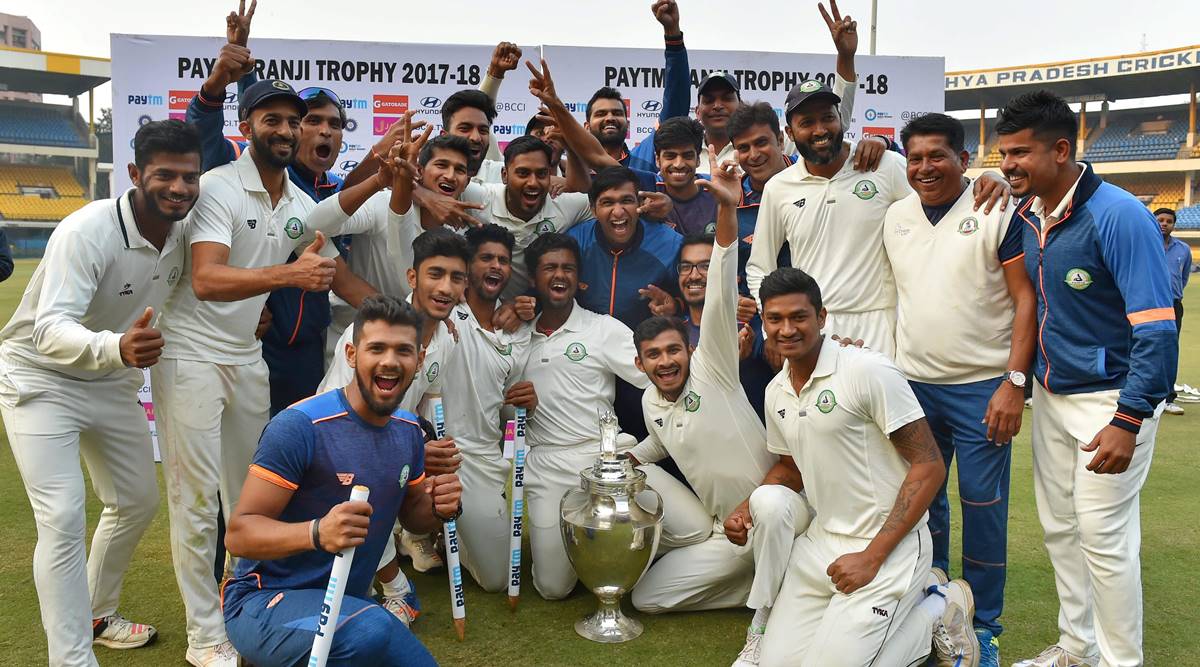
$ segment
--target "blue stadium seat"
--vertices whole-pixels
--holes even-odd
[[[1200,230],[1200,204],[1177,210],[1177,223],[1176,228],[1179,230]]]
[[[88,142],[68,116],[51,106],[33,106],[0,104],[0,143],[87,148]]]
[[[1186,125],[1177,119],[1171,122],[1165,134],[1137,134],[1139,124],[1155,117],[1121,115],[1115,118],[1085,152],[1085,159],[1094,162],[1133,160],[1149,160],[1172,159],[1177,156],[1186,138]]]

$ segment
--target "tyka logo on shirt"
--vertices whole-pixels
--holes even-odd
[[[588,354],[586,347],[581,343],[575,342],[568,345],[563,355],[573,362],[579,362],[586,358]]]
[[[798,208],[802,208],[805,206],[806,202],[806,198],[801,198],[792,203],[794,204],[793,205]]]
[[[877,186],[870,180],[862,180],[854,185],[854,194],[859,198],[863,200],[871,200],[878,192]]]
[[[131,283],[124,283],[123,288],[119,291],[119,295],[126,296],[133,295],[134,291],[133,291]]]
[[[297,239],[304,234],[305,227],[303,222],[299,218],[291,217],[284,226],[284,230],[288,237],[294,240]]]
[[[655,418],[654,421],[655,422],[657,426],[662,427],[664,424],[664,420],[661,418]]]
[[[1081,291],[1087,289],[1093,282],[1089,272],[1080,268],[1072,268],[1067,273],[1065,277],[1065,283],[1074,290]]]
[[[695,412],[699,410],[701,401],[701,397],[693,391],[689,391],[687,395],[684,398],[684,404],[686,412]]]
[[[837,405],[836,397],[832,391],[827,389],[820,392],[817,398],[816,406],[821,413],[826,414],[830,413]]]
[[[247,219],[246,222],[248,228],[252,230],[256,229],[257,223],[257,219]]]

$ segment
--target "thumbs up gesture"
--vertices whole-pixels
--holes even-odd
[[[305,248],[295,261],[288,265],[290,267],[288,285],[312,292],[320,292],[327,291],[330,287],[334,276],[336,264],[334,259],[325,257],[319,254],[327,242],[324,232],[317,231],[315,240]]]
[[[150,326],[154,313],[153,307],[147,307],[143,313],[136,319],[122,336],[119,345],[121,359],[125,365],[130,367],[145,368],[154,365],[160,357],[164,344],[164,340],[160,331]]]

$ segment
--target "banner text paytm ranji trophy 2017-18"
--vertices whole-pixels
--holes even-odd
[[[392,123],[410,109],[439,128],[441,105],[455,91],[480,85],[494,46],[273,39],[252,39],[249,45],[258,62],[259,76],[286,80],[296,88],[326,86],[342,99],[348,116],[340,155],[332,170],[341,177],[351,171]],[[215,37],[195,37],[113,34],[111,38],[115,192],[130,186],[124,165],[132,161],[132,138],[139,124],[153,120],[184,117],[188,103],[208,76],[223,40]],[[525,60],[545,57],[553,69],[559,95],[581,120],[590,95],[601,86],[613,86],[625,96],[630,122],[630,146],[642,141],[657,124],[661,106],[664,59],[661,47],[640,49],[522,45]],[[911,116],[943,110],[944,62],[940,57],[857,56],[858,88],[848,138],[854,139],[863,132],[894,137]],[[741,83],[743,101],[768,101],[781,112],[786,93],[795,83],[810,79],[830,80],[835,67],[835,55],[689,49],[689,61],[693,90],[705,73],[717,69],[729,72]],[[502,145],[521,135],[539,105],[529,94],[524,67],[508,74],[501,87],[493,133]],[[225,135],[237,138],[237,89],[231,85],[225,98]]]

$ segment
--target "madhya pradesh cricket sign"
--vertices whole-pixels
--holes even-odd
[[[464,88],[477,88],[486,72],[493,45],[454,45],[272,39],[251,39],[258,77],[287,80],[298,90],[310,86],[328,87],[341,98],[348,118],[340,154],[332,171],[343,176],[353,169],[388,127],[410,109],[440,129],[442,104],[449,95]],[[132,137],[141,123],[168,118],[183,118],[189,102],[212,71],[222,38],[115,34],[111,36],[115,178],[117,191],[130,185],[123,165],[132,161]],[[523,46],[525,59],[536,61],[541,54],[550,62],[560,97],[582,119],[587,100],[599,86],[615,87],[625,96],[629,112],[631,145],[638,143],[657,125],[663,97],[664,56],[661,48],[636,49],[559,46]],[[893,137],[910,117],[943,109],[943,58],[859,56],[856,99],[848,136],[855,139],[862,131]],[[721,68],[739,80],[744,101],[766,100],[781,113],[785,95],[794,84],[808,80],[831,81],[835,55],[689,50],[690,105],[695,103],[695,88],[706,73]],[[522,134],[539,104],[527,91],[528,74],[522,67],[508,76],[501,87],[493,131],[501,145]],[[231,85],[224,103],[224,135],[240,139],[237,123],[238,90]]]

